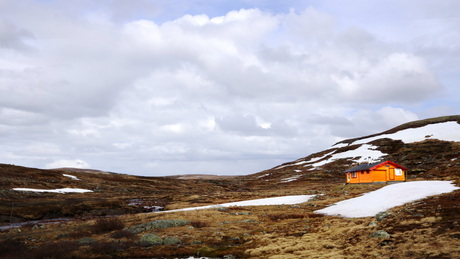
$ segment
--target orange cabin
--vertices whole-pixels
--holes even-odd
[[[390,161],[383,162],[379,162],[367,164],[360,164],[343,172],[346,174],[346,183],[378,183],[401,182],[406,182],[406,168],[395,163]]]

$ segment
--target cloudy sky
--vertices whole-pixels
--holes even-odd
[[[40,168],[72,167],[89,168],[132,174],[154,176],[195,173],[218,174],[245,174],[254,173],[323,150],[343,139],[379,132],[412,120],[460,113],[460,14],[460,1],[452,0],[374,0],[318,1],[296,0],[277,1],[259,0],[27,0],[0,0],[0,162]]]

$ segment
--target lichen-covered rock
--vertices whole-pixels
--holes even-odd
[[[382,238],[390,238],[390,234],[383,230],[377,230],[377,231],[373,233],[370,235],[371,237]]]
[[[163,244],[163,239],[160,237],[156,235],[152,234],[144,234],[140,239],[140,244],[143,246],[161,245]]]
[[[180,239],[175,237],[166,237],[163,242],[166,245],[173,245],[180,244],[182,243]]]
[[[380,212],[375,215],[375,217],[378,223],[379,222],[380,222],[386,219],[390,214],[389,212],[383,211],[384,212]]]
[[[144,223],[128,228],[128,231],[133,233],[135,234],[143,232],[154,229],[165,229],[165,228],[181,226],[189,224],[189,221],[183,220],[157,220],[145,223]]]

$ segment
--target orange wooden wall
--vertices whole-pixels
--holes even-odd
[[[396,167],[390,164],[385,164],[380,166],[369,172],[367,171],[361,171],[355,172],[355,177],[353,177],[353,173],[350,172],[346,173],[346,179],[347,183],[364,183],[381,182],[386,183],[384,182],[399,181],[405,181],[405,177],[406,173],[404,170],[396,168]]]

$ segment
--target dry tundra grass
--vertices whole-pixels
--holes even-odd
[[[386,220],[378,222],[372,217],[357,219],[351,219],[318,215],[314,211],[334,202],[355,196],[379,187],[368,185],[364,186],[336,185],[316,199],[300,205],[237,207],[170,213],[153,213],[118,216],[115,226],[111,224],[103,231],[94,231],[102,219],[72,221],[38,228],[30,225],[21,228],[21,232],[11,230],[0,234],[0,247],[4,247],[2,257],[25,258],[52,257],[63,251],[58,257],[94,258],[107,257],[158,257],[171,258],[194,255],[198,256],[221,257],[231,254],[239,258],[454,258],[460,256],[460,249],[457,245],[460,234],[457,202],[460,195],[460,191],[429,198],[421,202],[394,208]],[[119,229],[119,225],[123,224],[128,228],[138,224],[160,219],[181,219],[191,222],[184,226],[152,230],[134,234]],[[142,246],[139,242],[140,238],[147,233],[152,233],[164,239],[169,238],[180,238],[181,244],[169,245]],[[390,234],[390,238],[375,238],[370,235],[378,230],[385,230]],[[11,251],[12,242],[19,242],[23,247],[22,251]],[[286,191],[290,194],[300,194],[300,189]],[[82,242],[82,238],[90,239],[91,243]]]

